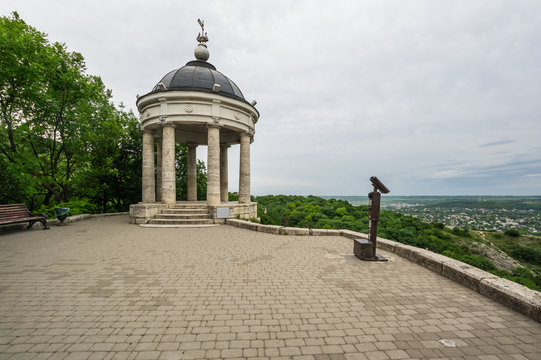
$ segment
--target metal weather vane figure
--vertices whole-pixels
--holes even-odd
[[[197,41],[200,43],[204,43],[208,41],[207,33],[204,30],[204,21],[203,21],[200,19],[197,20],[202,29],[201,33],[198,34]]]

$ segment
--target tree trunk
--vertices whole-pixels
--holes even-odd
[[[53,195],[53,193],[49,190],[46,195],[43,202],[44,205],[47,206],[49,205],[49,202],[51,198]]]

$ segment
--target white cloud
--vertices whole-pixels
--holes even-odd
[[[261,116],[252,150],[252,186],[255,193],[363,194],[371,189],[367,178],[377,174],[395,194],[468,194],[479,192],[525,194],[541,191],[534,181],[519,184],[518,178],[535,179],[540,170],[541,104],[541,46],[540,2],[534,1],[352,1],[211,1],[186,3],[173,1],[97,1],[90,2],[19,0],[15,6],[0,3],[0,12],[5,15],[15,9],[29,23],[84,55],[90,72],[101,76],[117,100],[134,109],[135,95],[147,93],[163,75],[192,59],[198,30],[196,18],[204,18],[209,37],[210,62],[238,84],[248,100],[257,99]],[[238,167],[234,155],[229,157],[233,185]],[[483,184],[471,181],[472,177],[483,180]]]

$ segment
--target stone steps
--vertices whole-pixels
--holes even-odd
[[[161,213],[163,214],[159,214],[154,218],[159,219],[209,219],[211,218],[209,214],[207,213],[195,214],[175,213]]]
[[[206,205],[202,204],[188,204],[178,205],[178,204],[171,208],[164,209],[152,219],[150,220],[148,224],[154,226],[165,226],[169,227],[173,226],[178,227],[187,226],[207,226],[215,223],[208,212]]]
[[[211,219],[160,219],[154,218],[156,219],[150,219],[149,224],[153,224],[176,225],[185,225],[206,224],[213,224],[213,220]]]
[[[150,224],[142,224],[138,225],[141,227],[154,228],[193,228],[212,227],[219,226],[219,224],[180,224],[182,225],[174,224],[152,224],[148,223]]]
[[[176,204],[171,208],[169,209],[181,209],[186,210],[195,209],[199,209],[206,210],[207,208],[206,204],[199,204],[195,203],[191,204],[187,203],[188,204]]]
[[[161,214],[183,215],[207,215],[209,211],[205,208],[206,209],[186,209],[173,208],[169,209],[162,209]]]

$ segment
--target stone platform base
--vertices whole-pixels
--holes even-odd
[[[130,205],[130,224],[146,224],[149,220],[154,218],[162,209],[166,209],[171,206],[167,204],[155,203],[139,203]]]
[[[150,203],[140,203],[130,205],[130,223],[135,224],[146,224],[164,209],[175,208],[185,208],[206,206],[210,215],[214,223],[224,223],[225,219],[238,217],[248,219],[252,219],[257,218],[257,203],[255,202],[248,203],[230,202],[225,202],[217,206],[207,206],[205,201],[196,201],[192,202],[186,201],[179,201],[174,204]]]
[[[247,203],[247,204],[235,202],[229,202],[227,203],[223,203],[219,206],[213,207],[209,206],[208,208],[211,216],[215,221],[217,223],[225,223],[225,220],[229,218],[257,219],[257,203],[255,202]]]

